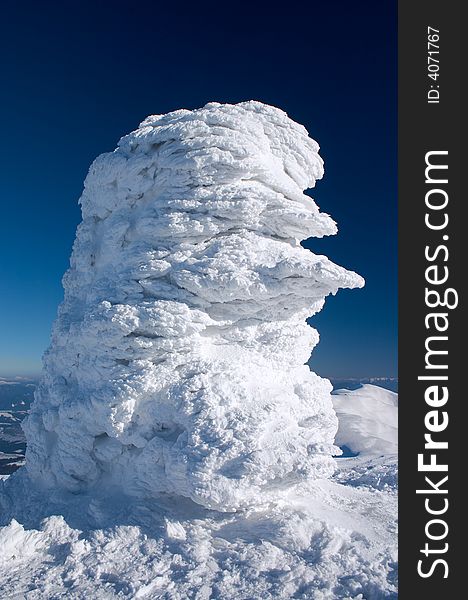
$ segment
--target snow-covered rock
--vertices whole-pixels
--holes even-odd
[[[370,384],[365,384],[354,390],[340,389],[333,392],[332,398],[334,407],[338,417],[339,425],[335,441],[337,445],[341,447],[345,446],[353,452],[362,456],[385,455],[395,455],[398,451],[398,396],[395,392]]]
[[[203,109],[147,118],[138,130],[122,139],[116,151],[99,157],[90,169],[81,201],[83,216],[64,283],[65,295],[44,362],[44,373],[25,429],[28,441],[27,466],[0,481],[0,597],[36,600],[55,598],[93,599],[138,598],[173,600],[221,598],[265,600],[298,598],[320,600],[396,599],[396,457],[379,457],[363,443],[369,432],[387,444],[378,451],[392,449],[372,392],[370,413],[358,403],[354,415],[344,395],[332,396],[345,420],[336,440],[363,453],[356,458],[333,461],[337,423],[328,381],[310,372],[305,364],[319,336],[304,320],[322,308],[326,296],[342,287],[360,287],[363,279],[300,247],[299,239],[335,233],[335,224],[302,192],[324,173],[317,144],[281,111],[253,101],[236,105],[209,104]],[[359,416],[361,437],[342,435]]]
[[[363,285],[362,278],[301,247],[300,239],[335,234],[336,225],[303,191],[314,186],[324,173],[317,143],[281,110],[254,101],[234,105],[208,104],[204,108],[148,117],[137,130],[122,138],[116,151],[99,156],[90,168],[81,200],[83,220],[78,229],[69,270],[63,279],[65,294],[54,328],[51,345],[45,356],[43,376],[25,427],[27,438],[26,473],[38,486],[80,493],[110,485],[133,497],[156,497],[161,493],[186,497],[206,507],[228,511],[266,501],[286,488],[332,475],[336,419],[330,397],[331,385],[305,366],[319,334],[305,320],[322,308],[326,295]]]

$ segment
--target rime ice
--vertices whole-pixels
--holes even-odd
[[[51,345],[44,358],[44,372],[30,416],[25,424],[28,446],[26,464],[30,477],[43,485],[78,492],[102,485],[115,485],[131,495],[150,497],[163,493],[185,496],[208,508],[230,511],[264,501],[286,488],[331,475],[337,422],[330,398],[331,385],[304,366],[319,336],[304,320],[321,309],[327,294],[364,285],[361,277],[301,247],[299,240],[336,233],[335,223],[302,190],[313,187],[324,171],[317,143],[282,111],[255,101],[235,105],[209,104],[201,109],[148,117],[137,130],[121,139],[116,151],[99,156],[90,168],[81,200],[83,220],[78,229],[69,270],[64,277],[65,296],[54,327]]]

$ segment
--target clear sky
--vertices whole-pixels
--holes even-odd
[[[121,136],[135,128],[148,114],[163,113],[179,108],[197,108],[209,101],[232,102],[255,99],[280,107],[305,126],[320,145],[327,174],[311,193],[320,207],[338,222],[339,235],[322,240],[312,240],[304,245],[363,275],[368,282],[364,290],[343,291],[327,301],[324,311],[312,319],[322,338],[310,362],[320,375],[338,377],[396,376],[397,315],[396,30],[396,1],[249,2],[169,2],[29,1],[1,3],[0,45],[2,65],[0,177],[0,376],[38,372],[42,353],[48,345],[51,325],[62,296],[61,277],[66,269],[80,215],[77,203],[88,167],[97,154],[113,149]]]

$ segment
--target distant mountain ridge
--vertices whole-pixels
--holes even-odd
[[[369,377],[367,378],[330,378],[330,380],[333,385],[334,390],[343,388],[351,390],[357,389],[362,385],[369,384],[376,385],[397,393],[398,391],[398,377]]]
[[[22,377],[0,377],[0,410],[11,410],[17,408],[20,410],[25,410],[25,405],[28,409],[34,397],[34,390],[37,384],[37,379]]]

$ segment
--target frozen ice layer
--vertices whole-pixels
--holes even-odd
[[[206,507],[227,511],[261,503],[280,492],[333,473],[337,419],[330,400],[331,384],[310,371],[306,364],[319,335],[305,320],[320,310],[328,294],[364,285],[361,277],[300,246],[299,240],[336,233],[335,223],[303,192],[324,175],[318,144],[281,110],[254,101],[234,105],[211,103],[195,111],[184,110],[148,117],[137,130],[122,138],[115,152],[103,154],[91,165],[81,200],[83,222],[79,225],[68,272],[63,279],[65,295],[54,326],[51,345],[45,355],[43,375],[25,428],[28,444],[26,463],[29,476],[40,485],[78,492],[112,484],[128,495],[151,497],[164,493],[185,496]]]

